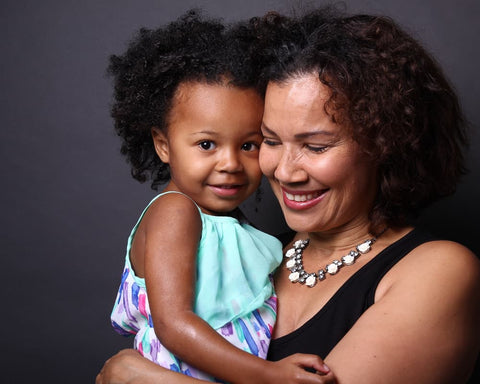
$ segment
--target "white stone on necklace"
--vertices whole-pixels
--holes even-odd
[[[341,267],[353,265],[360,254],[365,254],[371,250],[371,245],[378,239],[374,237],[357,245],[354,250],[352,250],[339,260],[333,260],[331,263],[327,264],[325,268],[312,273],[306,272],[304,269],[302,257],[304,249],[308,246],[310,240],[297,240],[293,245],[293,247],[286,251],[285,256],[286,260],[286,268],[290,271],[289,280],[293,283],[299,282],[301,284],[310,287],[314,287],[318,281],[322,281],[326,278],[326,274],[335,275]]]

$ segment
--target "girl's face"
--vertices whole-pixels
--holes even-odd
[[[332,122],[331,117],[325,113],[324,102],[329,96],[328,90],[315,75],[305,75],[304,77],[292,79],[285,84],[270,83],[267,88],[262,129],[264,137],[259,157],[261,169],[268,179],[276,196],[279,201],[288,225],[297,232],[312,232],[335,231],[339,229],[368,224],[368,215],[374,199],[377,187],[375,175],[376,171],[344,128]]]
[[[167,133],[155,128],[151,129],[157,153],[163,162],[170,165],[171,180],[167,189],[183,192],[193,199],[205,213],[212,214],[226,213],[234,209],[258,188],[262,176],[258,162],[259,149],[262,139],[260,128],[263,110],[263,100],[253,89],[242,89],[225,85],[194,82],[181,84],[177,90],[170,115]]]

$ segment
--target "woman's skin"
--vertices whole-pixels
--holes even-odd
[[[480,267],[476,256],[462,245],[447,241],[433,241],[417,247],[392,268],[381,280],[376,292],[374,305],[368,309],[325,359],[340,383],[453,383],[466,381],[476,357],[480,335],[479,331]],[[270,83],[267,90],[262,131],[265,137],[260,152],[260,166],[268,179],[279,202],[288,225],[297,232],[294,240],[310,238],[310,242],[303,255],[305,270],[313,271],[339,257],[359,243],[370,237],[368,213],[372,205],[376,188],[374,167],[365,160],[344,127],[334,124],[324,110],[324,102],[329,95],[328,90],[318,79],[318,75],[311,74],[279,84]],[[343,268],[339,274],[328,277],[312,290],[289,281],[287,268],[279,268],[274,281],[279,301],[278,321],[274,333],[275,338],[292,332],[316,314],[340,287],[357,271],[381,251],[410,231],[410,227],[388,229],[373,246],[371,252],[361,256],[353,266]]]
[[[432,241],[418,246],[387,272],[376,289],[375,302],[362,316],[324,359],[340,383],[399,383],[446,384],[466,382],[478,353],[480,338],[480,263],[473,253],[461,245],[450,241]],[[333,123],[324,110],[324,102],[330,94],[315,74],[306,74],[279,84],[268,83],[262,129],[264,140],[260,152],[260,166],[269,181],[288,224],[297,233],[294,240],[310,238],[310,243],[302,255],[306,271],[314,271],[342,255],[370,237],[368,213],[372,206],[376,187],[376,171],[349,135],[347,128]],[[319,311],[338,289],[356,272],[388,246],[411,231],[411,227],[387,228],[375,243],[370,252],[359,257],[356,263],[327,278],[312,289],[288,281],[289,272],[282,264],[275,277],[275,286],[278,297],[278,317],[273,338],[285,335],[297,329]],[[108,361],[97,378],[97,384],[116,383],[160,383],[164,382],[193,383],[197,381],[184,377],[178,379],[175,373],[164,370],[143,358],[136,351],[126,350],[121,352]]]

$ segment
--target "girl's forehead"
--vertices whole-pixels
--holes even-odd
[[[225,132],[240,127],[245,131],[249,131],[254,128],[259,132],[263,109],[263,100],[253,88],[241,88],[225,84],[214,84],[199,82],[191,82],[182,85],[169,113],[168,126],[168,132],[177,129],[177,133],[181,131],[192,131],[192,130]]]
[[[209,90],[217,88],[226,88],[231,86],[229,78],[224,76],[219,76],[218,80],[196,79],[192,79],[181,81],[178,85],[175,92],[175,97],[185,97],[193,90]]]

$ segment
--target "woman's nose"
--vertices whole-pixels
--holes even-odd
[[[275,169],[274,174],[275,178],[280,181],[284,183],[297,183],[305,181],[309,178],[302,166],[301,154],[292,152],[288,150],[284,150],[281,155],[278,163]]]

